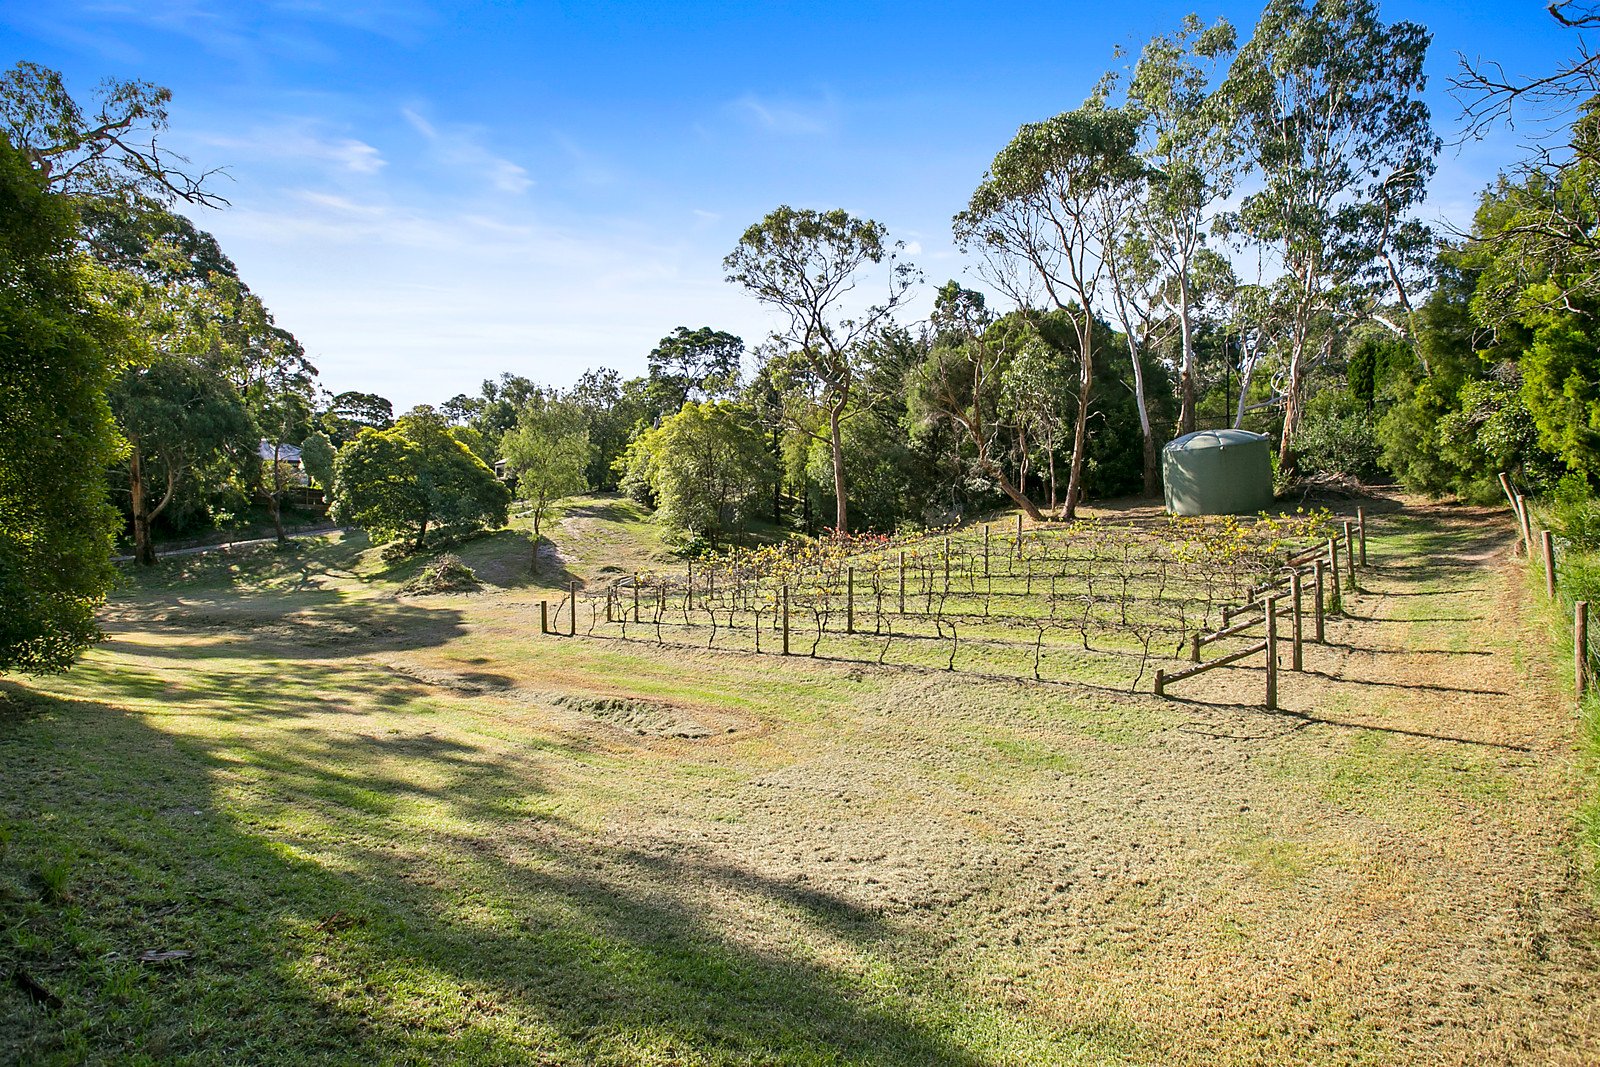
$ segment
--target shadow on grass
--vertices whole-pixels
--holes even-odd
[[[0,682],[1,950],[10,969],[60,999],[57,1008],[38,1003],[21,980],[0,984],[0,1061],[49,1063],[138,1058],[244,1062],[613,1062],[975,1064],[981,1061],[928,1019],[927,989],[905,989],[874,951],[894,935],[877,916],[827,892],[714,860],[683,846],[621,848],[547,810],[539,750],[509,755],[434,737],[329,736],[315,730],[271,734],[271,750],[223,732],[209,736],[167,734],[112,704],[62,700]],[[728,920],[740,914],[755,925],[790,922],[799,934],[775,942]],[[193,953],[165,964],[138,962],[150,950]],[[797,952],[832,940],[850,949]]]

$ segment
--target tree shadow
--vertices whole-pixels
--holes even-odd
[[[5,946],[15,965],[61,1000],[58,1008],[39,1006],[11,982],[0,988],[0,1057],[23,1061],[84,1048],[97,1058],[381,1061],[814,1063],[977,1065],[949,1025],[931,1022],[925,997],[943,995],[891,965],[898,934],[881,916],[825,889],[766,875],[675,842],[623,846],[548,809],[542,750],[509,755],[450,738],[331,735],[315,728],[271,734],[271,747],[220,731],[170,734],[112,704],[58,699],[0,682],[0,801],[13,835],[0,860],[26,899],[0,895],[9,931],[27,930]],[[53,900],[30,874],[58,861],[71,865],[70,887]],[[193,955],[168,964],[138,963],[145,949],[178,949]]]

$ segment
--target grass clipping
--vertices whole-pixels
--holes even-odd
[[[401,587],[400,593],[410,595],[423,595],[472,591],[478,589],[481,584],[474,571],[455,555],[447,553],[436,557],[427,563],[422,570]]]

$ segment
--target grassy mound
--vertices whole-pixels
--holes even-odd
[[[434,558],[415,576],[401,587],[400,593],[412,595],[424,595],[472,591],[478,589],[481,584],[475,572],[456,555],[447,553]]]

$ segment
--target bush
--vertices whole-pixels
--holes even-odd
[[[447,553],[435,557],[415,576],[401,587],[400,592],[412,595],[423,595],[471,591],[480,587],[480,583],[474,571],[455,555]]]
[[[1561,478],[1552,497],[1552,514],[1553,524],[1573,547],[1586,552],[1600,549],[1600,500],[1596,499],[1586,478],[1577,474],[1569,474]]]
[[[1379,463],[1381,451],[1373,423],[1355,398],[1348,393],[1329,391],[1311,399],[1292,444],[1302,473],[1343,475],[1361,481],[1374,479],[1382,473]]]

